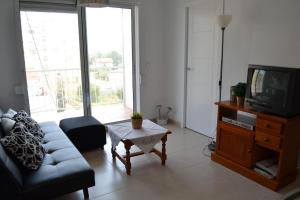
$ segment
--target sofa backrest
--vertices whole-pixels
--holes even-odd
[[[5,196],[9,196],[13,197],[14,195],[18,195],[22,190],[23,182],[21,173],[18,166],[17,165],[9,156],[3,148],[3,147],[0,143],[0,186],[1,184],[0,191],[1,197]],[[3,131],[1,127],[0,128],[0,137],[3,137]]]

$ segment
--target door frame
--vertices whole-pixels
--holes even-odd
[[[183,105],[183,114],[182,127],[184,128],[188,128],[186,127],[187,109],[187,89],[188,82],[187,84],[187,79],[188,73],[187,75],[188,67],[189,62],[188,64],[189,58],[188,60],[189,52],[189,31],[190,13],[190,9],[191,8],[187,7],[185,9],[185,34],[184,59],[184,80],[183,78],[184,86]]]
[[[51,12],[74,13],[78,15],[79,46],[80,50],[80,59],[81,71],[82,85],[83,111],[85,116],[91,116],[91,105],[90,98],[89,77],[88,54],[87,32],[86,25],[86,11],[85,7],[79,7],[65,4],[65,5],[52,4],[26,3],[21,3],[17,0],[15,0],[18,6],[16,10],[17,22],[17,26],[18,36],[20,39],[20,53],[23,57],[20,59],[20,63],[23,73],[24,71],[24,80],[22,80],[22,85],[24,89],[24,97],[26,110],[30,113],[30,107],[28,91],[25,60],[24,53],[24,48],[22,35],[21,18],[20,11],[30,11]],[[139,72],[139,49],[138,18],[138,7],[132,4],[116,3],[110,3],[109,7],[129,9],[131,10],[132,50],[132,76],[133,98],[133,112],[140,111],[140,95],[139,78],[140,77]]]
[[[80,36],[81,66],[83,74],[82,75],[83,98],[84,106],[84,115],[92,116],[92,115],[89,82],[90,84],[89,77],[88,49],[86,18],[86,7],[78,7],[78,20],[80,33],[79,34]],[[138,90],[139,88],[137,84],[137,79],[138,77],[137,72],[140,70],[137,70],[138,66],[138,59],[137,61],[138,54],[137,50],[138,38],[136,37],[137,33],[137,28],[136,30],[137,25],[136,21],[137,17],[136,15],[137,7],[132,5],[128,5],[115,3],[111,3],[108,7],[116,8],[131,9],[131,21],[132,43],[132,76],[133,98],[133,112],[140,110],[138,103],[140,98]]]

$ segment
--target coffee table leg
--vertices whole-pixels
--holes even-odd
[[[130,149],[132,145],[128,142],[125,142],[124,146],[125,144],[126,154],[126,166],[125,164],[127,174],[130,175],[131,173],[131,169],[130,154]]]
[[[162,152],[161,161],[162,165],[165,165],[165,162],[167,158],[166,152],[166,148],[167,134],[166,135],[162,137],[161,142],[162,140]]]

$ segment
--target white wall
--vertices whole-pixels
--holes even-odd
[[[166,103],[174,109],[171,118],[177,121],[182,123],[183,119],[183,111],[184,89],[184,69],[185,41],[185,5],[184,1],[176,0],[167,0],[168,5],[166,11],[166,25],[164,30],[165,32],[165,63],[167,70],[167,75],[166,84],[167,88],[166,93]]]
[[[260,63],[274,65],[296,67],[300,67],[300,57],[299,59],[300,42],[299,38],[300,34],[300,25],[299,21],[300,17],[300,1],[296,0],[287,0],[283,1],[279,0],[264,0],[261,4],[263,8],[269,8],[265,9],[259,8],[256,15],[253,19],[253,30],[251,51],[250,58],[250,62]]]
[[[142,77],[141,94],[141,111],[144,113],[145,117],[155,117],[155,105],[158,104],[163,103],[164,95],[164,86],[162,82],[164,78],[163,32],[163,8],[161,5],[161,0],[136,0],[139,7],[140,19],[139,17],[140,35],[140,61]],[[6,109],[10,107],[18,109],[23,109],[25,106],[25,99],[23,95],[15,95],[14,91],[14,87],[21,84],[25,76],[22,69],[22,53],[18,47],[18,43],[21,39],[17,37],[18,33],[17,28],[18,26],[15,14],[18,9],[17,0],[1,0],[0,3],[0,83],[0,107]]]
[[[16,95],[14,91],[14,87],[22,83],[23,75],[20,65],[20,49],[18,49],[18,39],[16,29],[17,25],[16,22],[15,9],[17,9],[16,5],[14,0],[1,0],[0,5],[0,68],[0,108],[5,110],[11,106],[17,109],[24,109],[25,105],[24,95]]]
[[[141,68],[141,111],[149,118],[155,117],[155,106],[159,104],[164,104],[165,100],[166,90],[165,83],[166,75],[164,48],[165,47],[164,40],[164,16],[165,8],[161,2],[165,0],[141,0],[139,14],[140,12],[140,54],[141,62],[140,60]]]
[[[224,80],[223,99],[229,99],[229,86],[237,82],[246,80],[247,68],[249,63],[258,64],[263,64],[300,67],[300,41],[298,37],[300,33],[300,25],[297,21],[300,17],[300,1],[296,0],[228,0],[226,12],[233,15],[233,20],[226,31],[225,36]],[[155,117],[155,104],[164,104],[173,106],[175,110],[172,116],[176,121],[183,122],[183,116],[184,82],[183,78],[184,70],[185,22],[185,6],[197,4],[202,0],[136,0],[140,8],[140,58],[142,79],[141,92],[141,109],[147,117]],[[17,26],[15,16],[16,5],[13,0],[0,0],[0,107],[14,107],[18,109],[26,107],[24,97],[14,94],[14,86],[22,83],[23,74],[20,60],[21,54],[18,48]]]
[[[300,1],[294,0],[227,0],[226,13],[233,14],[233,21],[226,30],[225,35],[224,71],[223,78],[223,99],[229,99],[229,87],[240,81],[246,82],[247,70],[249,64],[258,64],[273,65],[295,67],[300,67],[300,41],[298,38],[300,34],[300,23],[296,23],[300,16]],[[199,4],[203,0],[167,0],[166,24],[169,24],[165,31],[166,47],[166,64],[168,73],[167,86],[167,97],[166,102],[176,109],[173,119],[183,124],[184,74],[184,64],[185,28],[185,7]],[[221,0],[218,5],[221,9]],[[217,95],[215,94],[215,98],[217,101]]]
[[[227,12],[233,14],[233,20],[232,22],[226,31],[225,42],[224,78],[224,87],[223,93],[224,95],[223,99],[229,99],[229,87],[239,81],[246,81],[247,71],[248,64],[255,64],[270,65],[288,67],[300,67],[300,59],[299,55],[300,49],[300,42],[298,38],[300,34],[300,23],[297,22],[300,17],[300,1],[292,0],[230,0],[228,4]]]

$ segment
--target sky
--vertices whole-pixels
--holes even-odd
[[[131,9],[111,8],[87,8],[86,14],[87,20],[87,27],[88,47],[90,53],[94,53],[99,51],[104,52],[108,52],[114,50],[116,50],[121,53],[122,51],[123,40],[123,36],[122,31],[124,30],[122,26],[131,26]]]

